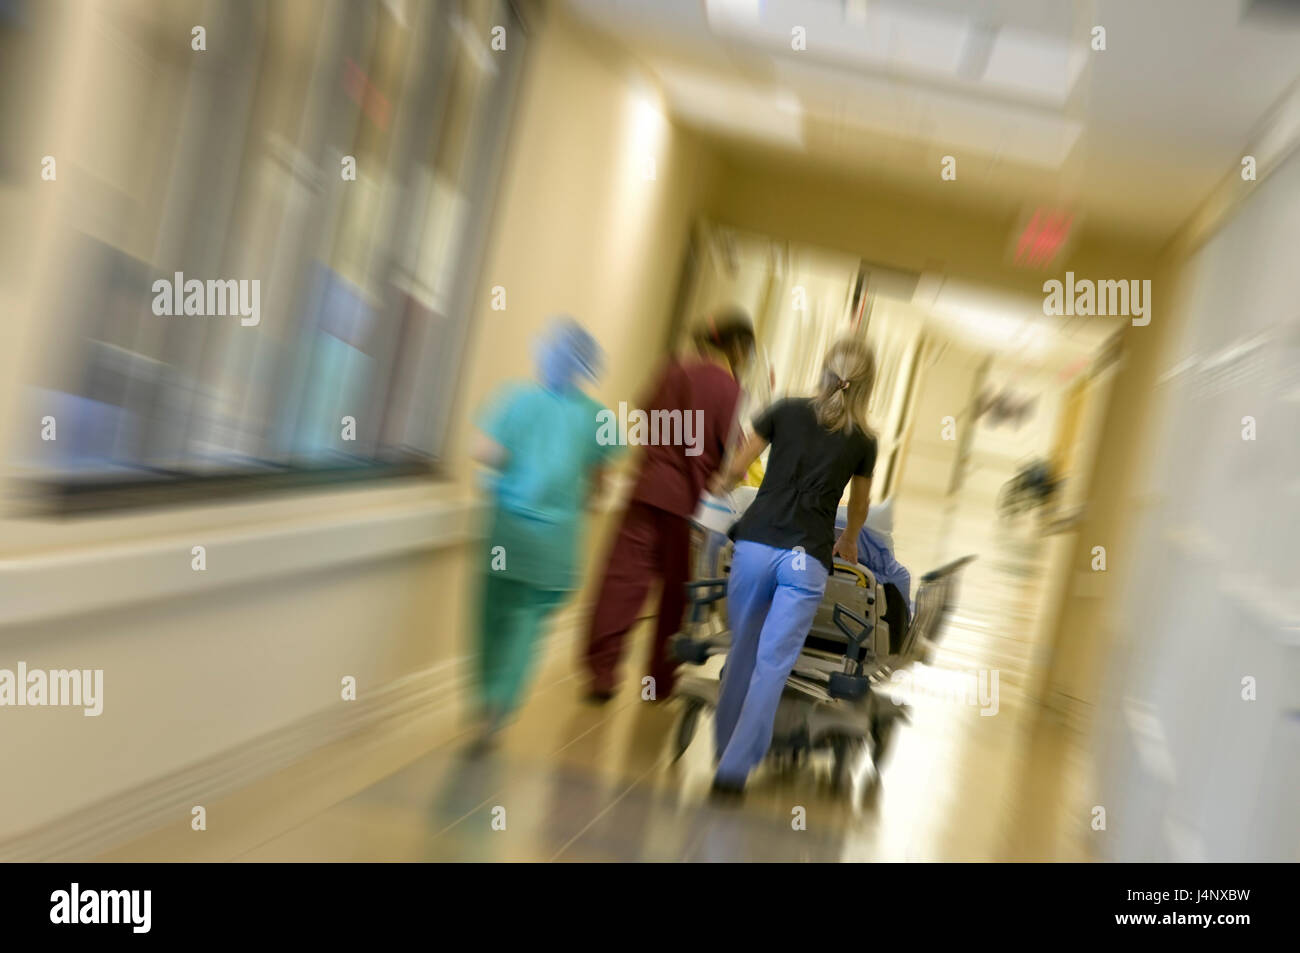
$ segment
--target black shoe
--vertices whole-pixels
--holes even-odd
[[[710,799],[715,802],[726,803],[736,803],[743,799],[744,793],[744,785],[715,779],[710,790]]]
[[[482,758],[490,754],[496,747],[496,737],[494,732],[482,732],[476,736],[472,742],[464,749],[464,755],[467,759],[474,760]]]
[[[614,691],[590,689],[584,699],[588,704],[604,705],[613,699],[615,695]]]

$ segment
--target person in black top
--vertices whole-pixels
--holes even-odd
[[[777,707],[787,678],[799,655],[826,586],[834,554],[856,565],[858,535],[866,518],[878,445],[864,421],[875,375],[874,354],[864,343],[848,338],[833,345],[825,360],[821,388],[816,398],[779,400],[754,420],[754,435],[713,483],[719,493],[733,487],[768,445],[771,449],[763,481],[755,499],[730,533],[735,543],[727,595],[732,642],[721,687],[715,722],[718,763],[714,784],[715,792],[742,792],[748,773],[762,761],[770,744]],[[838,505],[847,484],[850,488],[847,525],[836,539],[835,527]]]

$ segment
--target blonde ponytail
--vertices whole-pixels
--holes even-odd
[[[875,376],[875,361],[873,352],[867,345],[857,339],[842,339],[831,347],[824,362],[822,383],[819,392],[812,402],[819,424],[827,430],[836,431],[858,429],[867,434],[871,433],[867,420],[867,410]]]

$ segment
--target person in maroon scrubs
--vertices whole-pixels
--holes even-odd
[[[751,318],[740,308],[727,308],[706,319],[694,337],[696,354],[670,360],[659,374],[647,411],[678,411],[702,422],[702,439],[697,435],[690,445],[652,445],[644,448],[630,498],[607,558],[605,572],[590,623],[585,655],[589,699],[603,703],[614,695],[627,632],[636,621],[653,581],[662,583],[658,616],[647,673],[654,678],[654,698],[667,699],[673,690],[677,661],[670,656],[669,638],[680,630],[686,606],[685,584],[689,580],[690,524],[705,486],[721,466],[728,448],[741,389],[737,382],[753,355],[755,339]]]

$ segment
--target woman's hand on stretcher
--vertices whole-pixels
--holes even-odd
[[[851,536],[846,531],[839,536],[833,548],[833,555],[838,556],[852,565],[858,565],[858,547],[856,534]]]
[[[850,481],[850,498],[848,507],[847,524],[837,540],[832,552],[840,556],[852,565],[858,565],[858,535],[865,521],[869,507],[871,484],[871,478],[855,474]]]

